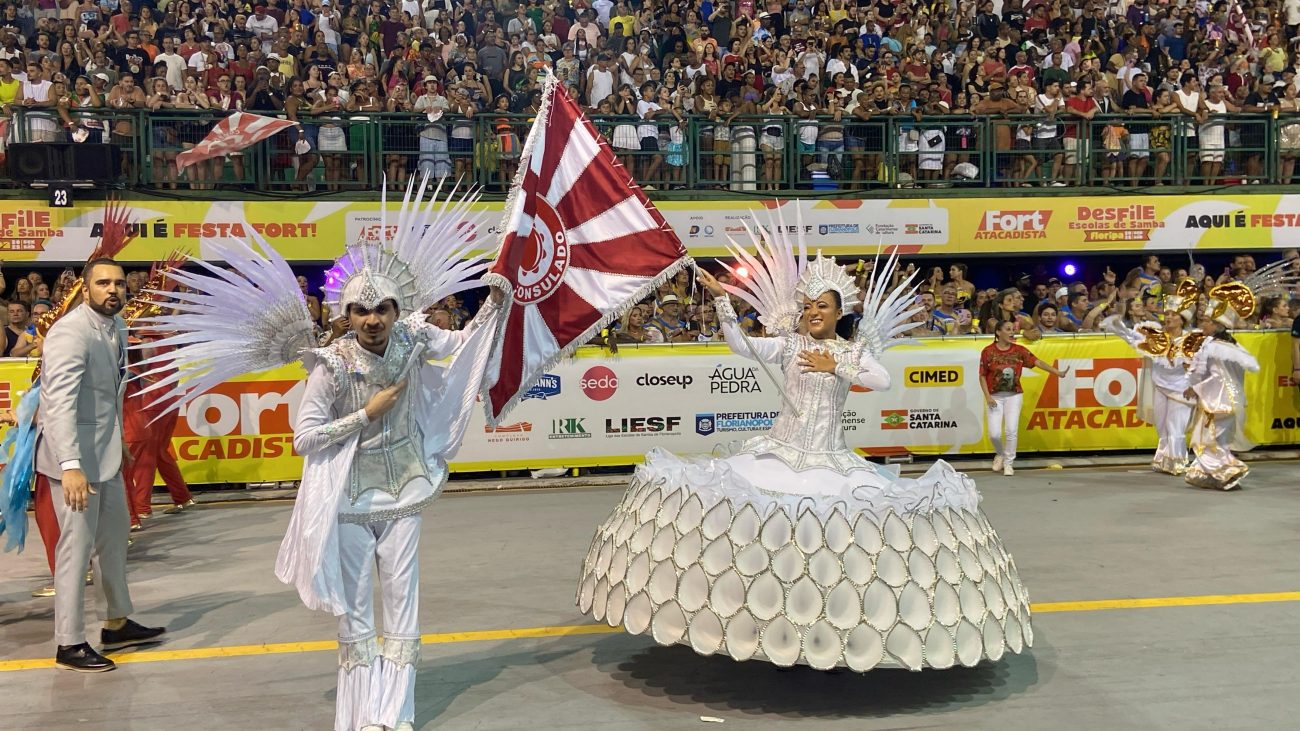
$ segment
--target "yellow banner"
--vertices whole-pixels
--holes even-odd
[[[769,226],[766,208],[780,214],[776,224],[792,233],[801,230],[810,248],[842,256],[874,252],[878,246],[893,247],[906,254],[965,254],[1058,251],[1186,250],[1190,248],[1257,250],[1294,246],[1300,231],[1300,195],[1240,194],[1232,195],[1150,195],[1137,200],[1118,197],[1007,197],[838,200],[726,200],[660,201],[656,205],[695,257],[723,257],[729,236],[746,241],[745,225]],[[119,258],[140,263],[161,259],[177,247],[202,256],[207,241],[261,235],[290,261],[328,261],[340,255],[346,243],[377,238],[381,227],[378,201],[161,201],[151,198],[128,201],[136,237]],[[98,240],[103,217],[102,203],[86,201],[72,208],[55,209],[38,200],[0,200],[0,256],[7,260],[38,260],[63,263],[84,261]],[[483,248],[495,248],[503,203],[489,202],[476,206],[483,215]]]
[[[485,426],[481,412],[474,413],[453,470],[496,470],[634,464],[652,446],[684,453],[709,453],[716,443],[749,438],[767,429],[781,404],[777,393],[750,363],[717,344],[624,348],[616,358],[598,349],[583,349],[544,378],[510,417],[518,421],[495,428]],[[988,339],[925,340],[886,352],[883,364],[895,375],[892,389],[879,393],[853,389],[842,416],[848,444],[867,454],[989,454],[978,375],[979,354]],[[1061,378],[1036,370],[1024,372],[1019,450],[1023,453],[1154,449],[1155,431],[1136,416],[1141,360],[1123,341],[1104,335],[1050,337],[1027,345],[1038,358],[1070,370]],[[194,400],[183,412],[171,440],[185,479],[197,484],[290,481],[301,477],[301,459],[292,450],[292,427],[305,384],[303,369],[294,365],[228,382]],[[1284,332],[1239,334],[1240,343],[1258,356],[1262,371],[1247,376],[1247,436],[1259,445],[1300,444],[1300,392],[1286,383],[1290,370],[1290,337]],[[0,362],[0,408],[12,408],[29,384],[32,362],[5,359]]]

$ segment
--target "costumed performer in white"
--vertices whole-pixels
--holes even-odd
[[[1000,658],[1008,647],[1018,653],[1032,641],[1028,600],[1012,561],[982,514],[974,482],[941,460],[917,480],[869,462],[846,446],[841,419],[851,385],[887,390],[891,380],[880,355],[911,323],[914,290],[906,284],[888,292],[894,261],[879,271],[867,291],[857,338],[838,339],[834,327],[843,313],[858,304],[860,293],[851,276],[828,258],[808,262],[802,245],[761,240],[751,232],[758,257],[733,248],[734,256],[749,269],[748,291],[723,286],[703,270],[697,275],[712,294],[728,345],[737,353],[780,368],[784,378],[783,405],[770,430],[714,457],[680,457],[656,448],[646,455],[622,501],[597,531],[583,566],[578,592],[579,609],[636,635],[648,631],[659,645],[688,644],[701,654],[723,653],[738,660],[763,659],[783,667],[802,663],[820,669],[844,667],[863,672],[877,667],[944,668]],[[740,330],[727,291],[754,304],[772,337],[748,339]]]
[[[1247,451],[1254,446],[1244,434],[1246,400],[1245,373],[1259,371],[1257,358],[1237,342],[1230,331],[1257,313],[1261,299],[1285,295],[1300,282],[1300,270],[1293,260],[1281,260],[1260,269],[1241,280],[1217,285],[1209,290],[1199,325],[1209,338],[1191,355],[1188,373],[1189,385],[1197,396],[1192,435],[1193,460],[1185,475],[1186,482],[1192,486],[1226,491],[1237,489],[1250,470],[1248,466],[1234,455],[1234,451]]]
[[[1158,445],[1151,464],[1153,470],[1172,475],[1183,475],[1187,469],[1189,458],[1187,439],[1188,426],[1196,403],[1196,396],[1190,387],[1187,370],[1194,354],[1206,336],[1200,329],[1184,330],[1194,319],[1198,292],[1196,283],[1188,278],[1180,283],[1175,294],[1165,296],[1160,303],[1161,322],[1144,321],[1129,329],[1118,314],[1102,320],[1102,329],[1118,336],[1127,342],[1145,357],[1139,390],[1138,417],[1155,427],[1158,437]]]
[[[475,286],[486,261],[470,254],[474,232],[486,230],[464,216],[469,197],[442,214],[421,206],[424,184],[416,195],[409,191],[395,233],[382,243],[350,246],[326,277],[326,304],[349,319],[350,332],[323,348],[304,349],[312,324],[292,272],[271,249],[261,255],[246,247],[217,252],[236,270],[232,275],[205,264],[207,275],[181,274],[179,280],[198,294],[180,296],[183,314],[157,319],[168,328],[178,330],[176,359],[184,372],[214,365],[214,355],[230,345],[219,340],[232,324],[244,331],[240,346],[262,354],[240,359],[243,365],[283,362],[300,353],[309,374],[295,425],[294,447],[304,458],[304,472],[294,511],[276,562],[276,576],[297,588],[306,606],[339,615],[339,663],[335,731],[372,731],[413,728],[415,679],[420,647],[418,557],[422,510],[438,496],[447,478],[447,461],[458,448],[483,372],[501,298],[494,293],[465,331],[446,331],[425,323],[423,309],[453,293]],[[249,314],[215,332],[205,331],[224,305],[239,298],[250,302],[236,311]],[[373,573],[377,565],[385,625],[381,645],[375,623]],[[456,355],[445,369],[426,362]],[[176,389],[184,394],[196,390],[185,380]],[[208,372],[197,389],[215,380]],[[252,309],[271,305],[264,317]]]

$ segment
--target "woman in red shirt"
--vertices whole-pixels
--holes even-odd
[[[1039,359],[1028,350],[1014,342],[1017,324],[1014,320],[998,321],[995,328],[995,341],[981,351],[979,372],[981,388],[986,402],[988,431],[995,453],[992,469],[1009,476],[1014,474],[1012,464],[1015,458],[1023,394],[1020,381],[1023,368],[1039,368],[1061,378],[1069,368],[1059,370]]]

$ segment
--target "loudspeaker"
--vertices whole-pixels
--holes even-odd
[[[8,146],[7,157],[10,177],[19,183],[69,181],[90,181],[98,183],[117,183],[120,176],[121,151],[118,145],[68,142],[44,142],[40,143],[16,143]]]

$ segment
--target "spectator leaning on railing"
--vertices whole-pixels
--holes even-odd
[[[13,79],[32,88],[21,100],[42,104],[44,83],[62,82],[75,93],[79,77],[109,76],[101,100],[128,74],[145,90],[159,63],[172,93],[183,90],[192,76],[205,94],[217,89],[224,74],[246,92],[246,108],[279,114],[291,82],[300,79],[313,106],[335,86],[344,105],[357,81],[376,83],[377,111],[419,115],[405,104],[425,94],[425,78],[433,75],[440,94],[484,116],[470,128],[490,132],[503,93],[510,112],[522,112],[543,68],[551,68],[592,112],[626,84],[633,88],[632,105],[658,104],[661,114],[633,114],[639,140],[626,154],[650,185],[672,184],[679,167],[689,167],[706,184],[743,190],[766,186],[946,185],[968,179],[1001,185],[1213,183],[1291,179],[1300,144],[1288,136],[1300,109],[1296,93],[1297,3],[1293,0],[1259,0],[1242,14],[1223,4],[1150,5],[1147,1],[1004,2],[998,15],[992,2],[933,3],[885,0],[767,3],[671,0],[531,0],[526,4],[473,0],[268,0],[264,3],[62,1],[56,9],[10,3],[0,18],[0,57],[16,64],[10,77],[0,73],[0,103],[14,104]],[[426,163],[425,122],[381,134],[383,164],[391,171]],[[310,150],[331,186],[365,182],[355,161],[320,154],[364,151],[357,133],[347,133],[346,150]],[[493,135],[477,133],[470,149],[451,149],[455,170],[500,170]],[[53,112],[36,105],[23,132],[30,139],[62,138]],[[675,129],[696,165],[676,166],[666,158]],[[439,124],[450,133],[461,113],[451,108]],[[341,108],[335,126],[346,131],[348,117],[366,113]],[[251,104],[263,68],[267,93]],[[287,133],[278,148],[292,153],[297,140]]]

